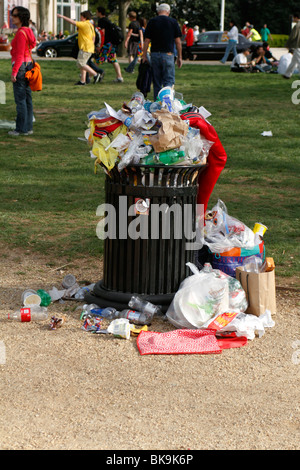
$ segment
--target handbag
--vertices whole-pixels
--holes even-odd
[[[28,49],[31,57],[32,65],[26,72],[25,74],[25,78],[27,81],[32,91],[41,91],[42,89],[42,74],[40,66],[33,58],[32,55],[29,45],[29,41],[28,44]],[[21,30],[28,40],[28,37],[24,30],[21,29]]]

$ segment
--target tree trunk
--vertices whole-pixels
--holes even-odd
[[[130,5],[131,1],[129,0],[118,0],[119,10],[119,25],[121,28],[123,32],[124,36],[124,39],[126,36],[126,25],[127,11]],[[127,53],[126,52],[124,45],[124,41],[120,46],[118,50],[119,56],[123,56]]]

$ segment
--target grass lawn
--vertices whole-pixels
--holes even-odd
[[[126,75],[124,84],[113,84],[112,80],[115,76],[111,65],[105,63],[106,76],[101,84],[77,87],[73,84],[79,79],[75,61],[43,61],[41,63],[44,80],[43,92],[33,94],[36,121],[33,136],[13,138],[7,135],[7,130],[0,129],[0,202],[0,244],[9,247],[21,247],[25,250],[36,250],[50,256],[63,257],[72,260],[80,256],[101,257],[103,246],[96,236],[96,226],[99,220],[96,214],[97,206],[104,202],[104,173],[100,171],[94,175],[94,162],[90,158],[87,144],[77,138],[83,137],[87,124],[87,115],[90,111],[102,109],[104,100],[117,110],[124,101],[129,100],[134,91],[137,74]],[[292,104],[292,80],[288,81],[275,74],[232,74],[227,66],[211,66],[190,64],[176,71],[176,90],[183,93],[185,101],[206,107],[212,114],[209,120],[215,128],[228,154],[228,161],[210,199],[210,209],[220,197],[226,204],[229,214],[241,220],[251,228],[256,221],[269,226],[265,236],[266,254],[275,260],[277,276],[287,278],[299,276],[299,156],[300,142],[299,125],[300,105]],[[13,120],[15,116],[15,107],[10,76],[10,60],[0,60],[0,79],[6,82],[6,104],[0,104],[1,119]],[[261,132],[271,130],[274,137],[262,137]]]

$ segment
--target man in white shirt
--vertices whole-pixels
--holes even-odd
[[[285,54],[282,55],[279,61],[278,67],[277,70],[278,74],[284,75],[285,74],[287,69],[291,63],[293,57],[294,49],[289,49],[289,52]],[[298,70],[294,70],[293,74],[294,73],[298,73]]]
[[[236,55],[233,60],[231,66],[231,71],[236,72],[250,72],[251,70],[251,65],[248,61],[248,57],[250,54],[250,49],[247,49],[242,52]]]
[[[238,40],[238,29],[234,22],[231,19],[230,24],[231,28],[229,32],[225,32],[228,36],[228,43],[223,58],[219,61],[224,64],[225,64],[226,61],[232,49],[233,51],[234,58],[237,54],[237,50],[236,47]]]

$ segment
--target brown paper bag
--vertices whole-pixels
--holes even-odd
[[[262,315],[266,309],[270,310],[272,315],[276,314],[276,298],[275,275],[275,270],[268,272],[259,273],[245,272],[242,267],[236,267],[236,278],[241,284],[246,293],[246,297],[248,301],[248,306],[246,313],[252,314],[258,316]]]
[[[161,152],[172,149],[180,147],[182,144],[183,138],[187,135],[188,131],[188,125],[186,121],[181,120],[180,116],[165,109],[161,109],[152,114],[159,121],[161,125],[159,129],[157,134],[149,137],[150,142],[154,148],[155,152]]]

